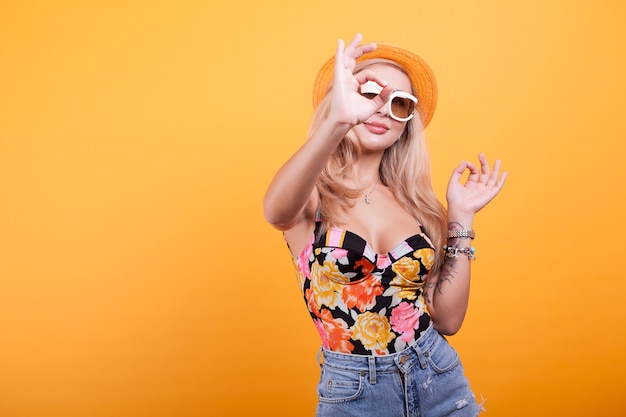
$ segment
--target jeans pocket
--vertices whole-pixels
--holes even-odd
[[[319,402],[334,403],[351,401],[360,397],[363,391],[364,377],[364,373],[362,372],[336,369],[323,366],[317,390]]]
[[[424,354],[426,356],[427,360],[436,373],[445,373],[456,367],[460,362],[459,356],[455,349],[442,337],[440,336],[437,340]]]

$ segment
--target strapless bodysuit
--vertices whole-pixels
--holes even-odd
[[[362,237],[347,230],[331,228],[316,239],[321,224],[319,220],[307,245],[300,253],[292,256],[302,294],[325,348],[337,352],[351,354],[380,356],[403,351],[429,327],[431,321],[423,296],[423,288],[434,261],[434,248],[428,237],[422,232],[403,240],[388,254],[376,254]]]

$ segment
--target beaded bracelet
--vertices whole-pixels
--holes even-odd
[[[457,257],[459,253],[467,256],[469,260],[475,260],[476,256],[475,255],[476,251],[474,247],[470,247],[460,248],[457,246],[452,246],[444,245],[444,249],[448,258],[452,258]]]

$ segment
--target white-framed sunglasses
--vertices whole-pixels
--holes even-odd
[[[409,93],[402,91],[393,91],[387,104],[389,116],[398,121],[403,122],[411,120],[414,115],[415,108],[419,99]],[[382,91],[382,87],[373,81],[368,81],[360,86],[360,94],[367,98],[371,99],[378,95]]]

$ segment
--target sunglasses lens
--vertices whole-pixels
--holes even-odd
[[[391,110],[394,116],[401,118],[406,118],[413,113],[415,109],[415,105],[414,101],[410,100],[409,98],[401,97],[394,97],[391,102]]]

